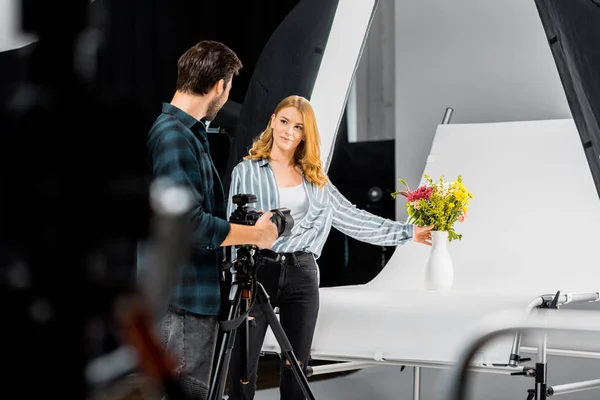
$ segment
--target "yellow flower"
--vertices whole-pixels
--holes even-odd
[[[462,202],[467,199],[468,196],[464,191],[460,190],[454,193],[454,197],[460,202]]]

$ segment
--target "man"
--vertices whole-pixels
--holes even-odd
[[[244,244],[252,244],[262,248],[270,248],[277,237],[277,228],[270,220],[272,213],[267,211],[252,227],[227,222],[225,192],[210,155],[205,124],[201,120],[212,121],[228,98],[233,76],[238,74],[243,65],[234,52],[223,44],[212,41],[202,41],[189,49],[178,59],[178,73],[176,91],[170,103],[163,103],[162,111],[149,132],[147,144],[154,177],[169,177],[178,184],[182,184],[189,188],[195,202],[191,217],[192,235],[192,248],[189,260],[180,272],[176,286],[169,300],[169,306],[162,323],[163,335],[168,351],[178,356],[180,362],[178,370],[182,387],[190,398],[206,398],[208,391],[218,329],[218,317],[221,301],[219,275],[219,247]]]

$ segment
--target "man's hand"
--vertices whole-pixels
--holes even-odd
[[[269,219],[274,215],[270,211],[265,213],[259,218],[255,224],[255,228],[259,231],[259,242],[254,244],[260,248],[271,249],[273,244],[278,237],[277,226]]]
[[[230,232],[220,246],[244,245],[248,244],[253,245],[259,248],[270,249],[272,248],[273,244],[278,237],[277,226],[269,219],[273,216],[272,212],[266,212],[256,222],[254,226],[231,223],[230,226]]]
[[[421,227],[415,226],[414,229],[414,242],[421,243],[430,246],[432,245],[431,240],[431,230],[433,229],[434,225],[429,225],[431,226]]]

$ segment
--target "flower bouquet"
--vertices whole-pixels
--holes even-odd
[[[463,223],[467,217],[469,201],[473,196],[462,182],[462,178],[459,174],[457,179],[452,182],[444,182],[444,176],[440,177],[438,182],[434,182],[426,173],[424,177],[428,184],[419,187],[411,192],[407,183],[402,179],[398,179],[406,187],[406,191],[397,191],[391,194],[394,199],[399,195],[406,197],[406,208],[410,219],[406,222],[421,226],[425,226],[434,225],[433,231],[444,231],[448,232],[448,241],[457,240],[461,240],[462,235],[455,232],[454,225],[457,221]]]

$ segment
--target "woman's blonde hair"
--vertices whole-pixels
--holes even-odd
[[[303,128],[304,140],[300,142],[294,154],[294,163],[300,165],[304,173],[305,178],[310,182],[321,187],[329,181],[323,171],[320,155],[320,137],[313,108],[308,100],[301,96],[293,95],[285,98],[278,104],[273,114],[276,115],[283,109],[290,107],[295,107],[303,116]],[[273,144],[273,131],[270,118],[266,128],[254,141],[248,155],[244,157],[245,160],[250,159],[260,160],[268,158],[270,154]]]

